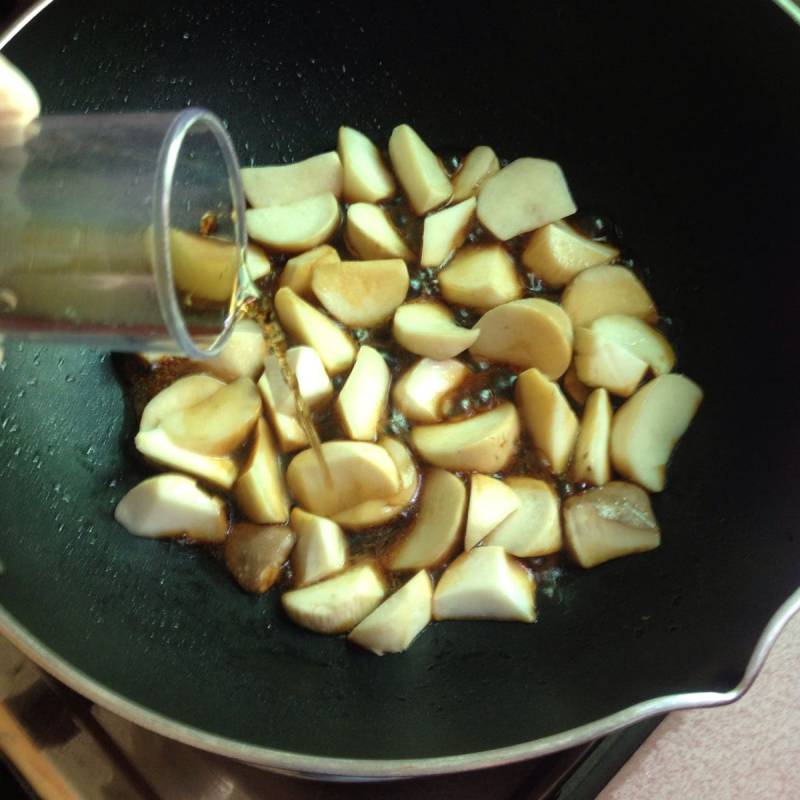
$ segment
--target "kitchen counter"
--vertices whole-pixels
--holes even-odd
[[[733,800],[753,800],[800,797],[800,617],[799,613],[789,623],[777,640],[753,686],[741,700],[728,706],[677,712],[668,716],[601,793],[599,800],[656,800],[680,798],[699,798]]]

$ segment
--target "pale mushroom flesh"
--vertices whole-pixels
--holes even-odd
[[[582,232],[561,167],[544,159],[520,158],[503,167],[491,147],[477,146],[460,163],[442,159],[406,124],[392,133],[386,160],[378,146],[357,130],[342,127],[337,150],[288,166],[244,169],[251,238],[246,258],[251,277],[268,296],[286,339],[286,358],[322,444],[319,461],[280,363],[282,345],[254,319],[239,319],[221,355],[198,363],[162,355],[137,362],[135,403],[142,416],[135,446],[154,469],[169,470],[136,486],[119,504],[116,518],[138,536],[184,538],[215,548],[245,592],[283,591],[283,609],[293,621],[319,633],[350,633],[350,641],[377,654],[404,652],[432,618],[535,621],[537,578],[549,582],[570,567],[565,554],[583,568],[658,546],[660,535],[646,492],[662,490],[672,449],[691,421],[703,394],[697,385],[673,371],[676,356],[660,325],[655,302],[637,272],[617,262],[625,249],[610,224],[592,238]],[[202,228],[172,234],[177,284],[197,301],[224,302],[240,263]]]

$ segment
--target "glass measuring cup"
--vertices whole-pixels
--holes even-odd
[[[195,359],[218,353],[252,288],[243,265],[246,242],[244,197],[237,158],[229,136],[216,116],[204,109],[194,108],[172,113],[45,116],[0,142],[0,332],[17,337],[68,341],[117,350],[181,352]]]

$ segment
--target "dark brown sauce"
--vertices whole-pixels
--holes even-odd
[[[490,410],[503,401],[514,401],[514,386],[521,369],[505,365],[473,360],[467,352],[458,356],[469,368],[471,373],[454,394],[445,400],[447,422],[462,419]],[[203,364],[183,358],[165,358],[152,365],[137,356],[122,356],[120,374],[129,388],[137,417],[151,397],[180,377],[203,371]],[[420,486],[412,501],[402,513],[388,523],[365,531],[346,532],[352,563],[373,558],[381,563],[389,552],[414,526],[426,465],[419,462]],[[523,431],[517,452],[508,465],[495,476],[528,475],[550,483],[562,499],[585,487],[551,474],[546,463]],[[371,330],[357,329],[348,331],[358,343],[372,346],[384,356],[392,375],[392,385],[419,357],[401,348],[391,337],[391,322]],[[634,268],[634,260],[624,246],[619,228],[608,217],[592,212],[580,212],[567,220],[577,231],[597,241],[608,242],[620,248],[622,256],[618,261]],[[536,578],[538,591],[552,597],[558,595],[558,583],[568,563],[563,553],[521,560]],[[420,252],[423,220],[412,213],[404,197],[400,195],[382,205],[415,254]],[[514,259],[525,297],[538,297],[558,301],[561,292],[550,290],[521,266],[520,255],[527,238],[527,233],[504,244]],[[441,300],[437,276],[441,268],[421,268],[418,261],[408,261],[410,284],[408,298]],[[322,442],[346,437],[333,404],[311,415]],[[391,394],[389,408],[379,435],[396,436],[408,446],[409,422],[391,405]],[[259,289],[271,299],[278,287],[278,277],[290,255],[271,252],[272,274],[258,282]],[[498,243],[496,239],[475,220],[464,244]],[[482,315],[475,309],[451,306],[458,324],[471,328]],[[336,248],[343,260],[359,258],[347,245],[342,229],[328,244]],[[291,566],[287,563],[276,586],[279,590],[291,588]],[[443,159],[452,175],[460,165],[460,160],[456,155]],[[450,559],[429,570],[435,579],[460,551],[456,550]],[[386,572],[391,589],[402,583],[406,576]],[[337,396],[347,375],[338,375],[332,379]],[[226,498],[232,510],[232,523],[240,519],[231,495]],[[243,461],[250,446],[248,441],[236,456]],[[224,564],[220,547],[207,546]],[[286,347],[301,344],[287,336]],[[285,466],[294,454],[285,455]],[[469,474],[457,473],[466,482]],[[577,411],[581,411],[564,392]],[[210,487],[218,494],[219,487]]]

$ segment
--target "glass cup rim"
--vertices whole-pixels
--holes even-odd
[[[171,197],[176,169],[186,137],[195,126],[203,124],[214,137],[227,171],[233,205],[235,243],[243,263],[247,240],[245,221],[245,199],[238,159],[230,136],[217,116],[205,108],[193,107],[177,113],[166,133],[159,153],[154,184],[153,224],[154,230],[154,264],[157,295],[161,313],[169,333],[185,355],[191,358],[204,359],[217,355],[226,343],[237,315],[238,294],[235,283],[223,328],[206,349],[202,347],[191,337],[182,312],[174,279],[169,237],[171,213]]]

